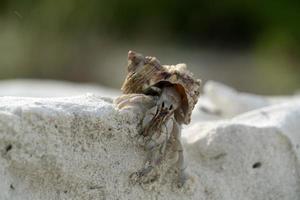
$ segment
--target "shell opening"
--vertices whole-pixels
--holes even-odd
[[[185,123],[185,117],[187,114],[189,105],[187,95],[185,90],[184,87],[178,84],[171,84],[170,82],[166,81],[160,81],[154,85],[155,87],[162,88],[168,86],[173,86],[177,90],[180,95],[181,99],[181,110],[179,111],[180,110],[175,111],[177,120],[181,121],[181,122]]]

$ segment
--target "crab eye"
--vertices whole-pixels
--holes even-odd
[[[162,102],[162,108],[164,108],[164,102]]]
[[[170,105],[169,110],[172,110],[173,106],[174,105]]]

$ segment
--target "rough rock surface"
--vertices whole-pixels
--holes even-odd
[[[208,188],[206,193],[212,199],[300,199],[300,137],[299,133],[300,123],[300,102],[290,103],[272,106],[253,111],[229,120],[216,122],[196,123],[192,126],[184,129],[184,137],[187,142],[186,146],[192,166],[198,165],[201,173],[199,176],[202,183]]]
[[[300,102],[296,102],[264,108],[226,121],[196,123],[192,126],[184,129],[185,148],[188,160],[188,171],[192,177],[184,189],[178,189],[172,184],[174,175],[171,171],[162,182],[154,183],[148,188],[130,184],[128,176],[142,166],[145,152],[135,143],[140,113],[121,113],[115,109],[110,100],[93,95],[61,98],[34,98],[0,97],[0,199],[140,199],[180,199],[243,200],[251,199],[294,200],[300,199],[300,170],[299,166],[300,144]]]

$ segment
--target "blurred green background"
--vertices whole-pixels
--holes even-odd
[[[212,79],[223,82],[240,90],[262,94],[290,94],[300,88],[300,1],[295,0],[261,1],[257,0],[247,1],[219,1],[213,0],[195,1],[163,0],[157,1],[123,0],[112,0],[108,1],[100,0],[65,0],[61,1],[45,0],[0,0],[0,79],[25,78],[53,79],[97,83],[108,86],[119,88],[125,76],[127,52],[130,49],[157,57],[165,64],[175,64],[179,62],[185,62],[194,74],[204,80]]]

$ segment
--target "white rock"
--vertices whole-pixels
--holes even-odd
[[[129,184],[129,175],[141,167],[146,153],[134,143],[135,139],[133,137],[137,134],[136,123],[138,119],[136,115],[125,113],[121,114],[109,103],[93,95],[68,98],[30,98],[4,97],[0,98],[0,147],[1,151],[0,162],[0,199],[130,199],[152,199],[157,197],[165,199],[170,197],[176,199],[185,198],[186,194],[176,194],[172,192],[169,185],[163,186],[160,191],[148,192],[139,186],[133,186]]]
[[[140,118],[140,113],[119,113],[110,102],[93,95],[82,96],[65,98],[30,98],[4,97],[0,98],[0,199],[28,199],[32,200],[39,199],[191,199],[232,200],[249,199],[296,200],[300,199],[299,158],[300,103],[281,105],[252,112],[228,121],[200,123],[184,129],[185,146],[188,160],[188,171],[191,175],[193,182],[182,190],[175,189],[172,184],[173,180],[172,173],[161,183],[154,183],[153,190],[145,190],[141,186],[129,184],[128,178],[129,174],[139,169],[142,165],[146,153],[135,143],[137,132],[137,123]]]
[[[299,133],[300,127],[300,101],[292,103],[289,103],[263,108],[229,120],[216,122],[198,123],[184,130],[184,137],[187,143],[186,147],[190,158],[191,166],[198,165],[200,173],[198,174],[202,184],[207,188],[207,199],[300,199],[300,137]]]
[[[12,96],[35,97],[63,97],[79,95],[83,95],[87,93],[91,93],[103,96],[104,97],[115,97],[120,95],[121,91],[119,90],[93,84],[81,84],[64,81],[52,80],[27,79],[26,79],[14,79],[10,80],[4,80],[0,81],[0,96]]]
[[[264,96],[247,93],[241,92],[236,91],[235,89],[221,83],[213,81],[208,81],[204,86],[203,90],[203,94],[200,98],[194,112],[192,117],[193,121],[209,121],[222,119],[227,118],[231,118],[245,112],[268,106],[282,103],[287,102],[291,102],[300,100],[300,95],[288,96]]]

